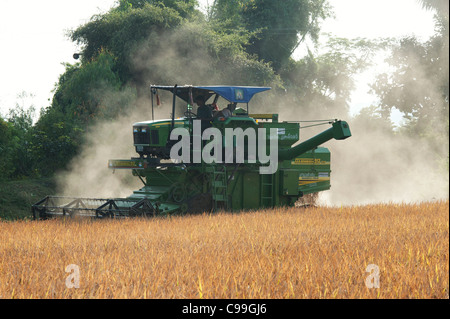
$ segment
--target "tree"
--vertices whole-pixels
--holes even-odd
[[[358,38],[354,39],[336,38],[331,37],[324,45],[320,47],[321,54],[315,55],[309,50],[307,55],[298,61],[294,61],[293,59],[280,70],[281,77],[284,81],[284,86],[290,94],[291,100],[290,105],[301,105],[304,110],[313,109],[317,116],[344,116],[348,115],[351,93],[355,86],[354,79],[356,75],[364,70],[371,65],[371,58],[377,51],[388,46],[389,40],[369,40]]]
[[[9,178],[14,170],[14,165],[13,158],[14,150],[11,142],[13,133],[12,132],[12,125],[0,117],[0,180]]]
[[[433,39],[425,43],[420,43],[415,37],[408,37],[400,40],[398,45],[393,48],[392,55],[388,60],[389,64],[397,69],[394,73],[383,73],[377,76],[377,80],[372,86],[373,91],[377,93],[381,100],[380,105],[383,109],[389,112],[392,108],[396,108],[402,112],[407,120],[411,121],[415,121],[419,120],[418,125],[421,126],[421,130],[425,129],[429,125],[433,118],[439,118],[448,112],[448,69],[446,70],[445,65],[449,63],[445,61],[445,54],[441,43]]]
[[[394,108],[403,113],[407,125],[402,129],[404,133],[415,136],[423,140],[433,148],[435,154],[439,157],[445,157],[448,165],[449,108],[449,44],[448,21],[448,0],[426,0],[421,2],[426,9],[435,11],[436,33],[427,41],[422,43],[414,37],[405,37],[399,40],[392,48],[391,54],[387,61],[394,71],[383,73],[377,76],[376,81],[371,85],[372,92],[379,96],[380,101],[379,106],[387,117]]]
[[[11,159],[13,163],[14,168],[10,175],[11,177],[18,178],[31,175],[33,170],[33,158],[31,152],[31,139],[33,128],[33,118],[35,110],[34,106],[32,105],[27,108],[23,105],[16,104],[15,108],[9,111],[8,121],[11,125],[10,147],[12,147],[12,155]],[[20,98],[24,99],[29,96],[26,92],[22,92],[19,96]]]
[[[150,4],[155,1],[121,1],[120,6],[105,14],[97,15],[93,16],[89,22],[73,31],[70,34],[71,39],[78,44],[83,46],[82,55],[84,64],[97,56],[102,50],[106,50],[112,54],[116,59],[116,70],[120,78],[123,83],[129,82],[140,83],[142,82],[141,74],[132,67],[131,57],[142,41],[150,37],[154,37],[158,38],[163,35],[164,31],[170,30],[180,25],[183,19],[179,12],[172,7],[166,7],[163,3],[172,4],[176,8],[184,7],[181,5],[175,5],[175,1],[156,2],[156,4]],[[130,4],[125,7],[125,3]],[[182,14],[187,14],[184,10]]]
[[[65,114],[58,109],[49,107],[41,112],[39,120],[34,127],[31,139],[31,145],[30,152],[33,159],[33,163],[34,173],[40,176],[50,176],[59,170],[65,168],[70,161],[78,152],[83,142],[83,136],[84,130],[73,121]]]
[[[172,83],[207,84],[230,83],[237,85],[267,85],[272,84],[277,85],[279,78],[268,63],[261,62],[246,53],[243,48],[249,37],[241,34],[230,34],[216,30],[214,26],[204,21],[185,22],[173,32],[169,32],[157,41],[153,38],[143,41],[140,48],[135,57],[137,66],[142,74],[142,83]]]
[[[82,45],[82,65],[93,59],[103,49],[115,57],[115,69],[122,84],[127,84],[136,88],[140,97],[148,96],[148,84],[168,82],[205,83],[205,79],[222,82],[232,78],[233,82],[250,85],[267,84],[273,80],[278,81],[269,63],[259,62],[256,57],[251,56],[243,50],[248,45],[251,34],[246,30],[231,32],[215,22],[208,23],[195,8],[197,1],[120,1],[119,6],[102,15],[95,16],[86,24],[71,33],[71,39]],[[167,63],[169,58],[172,63]]]
[[[42,112],[39,119],[34,128],[32,140],[33,144],[32,152],[36,159],[36,168],[41,174],[48,175],[53,173],[58,169],[64,168],[78,152],[83,141],[83,135],[91,125],[99,120],[115,118],[127,108],[131,106],[136,98],[136,92],[122,83],[116,70],[116,59],[111,53],[102,49],[94,58],[82,64],[66,64],[66,72],[60,76],[51,105]]]
[[[249,54],[256,54],[261,60],[272,63],[274,70],[278,72],[288,61],[294,51],[307,35],[314,41],[317,41],[319,33],[319,22],[332,14],[326,0],[312,1],[314,0],[287,0],[283,1],[259,0],[235,0],[231,1],[223,0],[215,0],[210,13],[213,21],[219,21],[229,28],[236,28],[243,27],[253,35],[246,49]]]
[[[119,4],[113,11],[126,11],[130,9],[141,9],[148,5],[153,5],[163,7],[171,8],[177,11],[181,17],[186,18],[194,14],[198,5],[198,0],[155,0],[118,0]]]
[[[116,58],[109,52],[102,49],[96,57],[85,63],[72,65],[66,64],[66,71],[59,79],[52,102],[52,107],[59,110],[69,118],[75,120],[79,123],[85,124],[98,117],[104,117],[104,112],[112,113],[110,108],[105,111],[102,101],[106,95],[123,90],[123,84],[116,70]],[[120,109],[114,113],[120,113]]]
[[[20,178],[32,175],[33,169],[33,158],[31,152],[31,139],[33,128],[33,120],[35,109],[33,105],[26,106],[25,101],[34,96],[22,91],[17,97],[23,102],[16,104],[15,108],[9,110],[9,114],[4,118],[0,118],[0,179],[13,178]]]

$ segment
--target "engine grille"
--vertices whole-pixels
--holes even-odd
[[[133,130],[134,145],[148,145],[152,144],[155,145],[159,144],[159,131],[157,130],[151,130],[147,127],[134,127]]]

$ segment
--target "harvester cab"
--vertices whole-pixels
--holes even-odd
[[[56,216],[75,215],[101,218],[110,217],[149,216],[208,212],[220,210],[234,211],[295,205],[305,198],[313,198],[318,192],[330,189],[330,151],[320,145],[332,139],[341,140],[351,136],[350,128],[344,120],[326,120],[331,127],[313,137],[294,146],[300,139],[300,122],[278,121],[278,114],[254,114],[249,112],[249,103],[255,94],[269,90],[269,87],[229,86],[162,86],[152,85],[150,89],[151,95],[151,120],[133,124],[134,146],[139,157],[128,159],[112,159],[107,162],[110,169],[128,169],[143,182],[143,187],[126,198],[94,199],[48,196],[32,206],[33,217],[41,219]],[[162,91],[171,96],[170,116],[165,119],[154,119],[155,104],[159,106],[159,95]],[[222,110],[217,108],[218,100],[223,106]]]
[[[171,147],[177,142],[170,139],[170,133],[176,128],[186,128],[192,136],[194,129],[194,121],[198,119],[202,133],[206,128],[213,127],[222,128],[226,126],[231,122],[240,121],[240,125],[245,121],[256,125],[255,119],[248,117],[248,111],[249,103],[253,96],[257,93],[271,89],[268,87],[247,87],[225,86],[151,86],[152,98],[152,121],[139,122],[133,125],[134,144],[136,148],[136,152],[142,157],[164,159],[170,159],[170,153]],[[169,119],[154,120],[154,105],[156,100],[158,105],[160,100],[158,91],[169,91],[173,96],[172,103],[172,107]],[[222,103],[227,105],[222,109],[218,109],[218,102],[220,98]],[[181,105],[177,102],[177,98],[182,101]],[[197,103],[198,108],[194,109]]]

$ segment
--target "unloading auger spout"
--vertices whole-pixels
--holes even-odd
[[[345,121],[337,120],[332,123],[332,127],[324,131],[292,148],[284,149],[279,150],[279,160],[289,160],[301,155],[332,139],[343,140],[351,136],[349,125]]]

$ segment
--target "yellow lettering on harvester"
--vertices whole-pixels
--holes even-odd
[[[122,167],[136,167],[138,166],[136,162],[132,161],[112,161],[113,166]]]
[[[108,163],[109,168],[114,169],[144,169],[147,167],[146,163],[141,161],[125,160],[109,160]]]
[[[297,158],[293,161],[291,161],[291,164],[294,165],[329,165],[330,163],[331,162],[325,161],[321,161],[321,159],[319,158]]]

